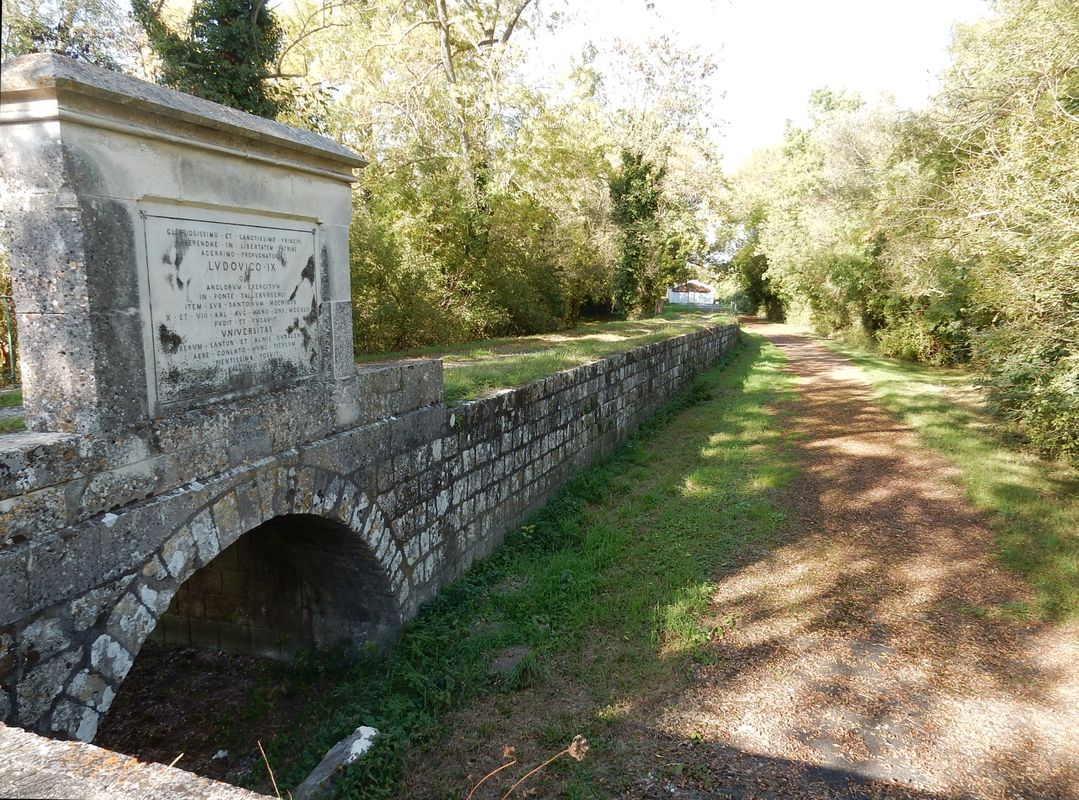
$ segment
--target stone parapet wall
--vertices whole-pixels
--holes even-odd
[[[357,368],[355,377],[331,383],[314,382],[253,397],[218,403],[209,407],[182,412],[110,433],[39,433],[30,431],[0,436],[0,552],[13,545],[30,543],[53,531],[149,497],[168,493],[185,485],[334,434],[442,402],[441,361],[421,360],[397,364]]]
[[[157,476],[163,491],[127,488],[120,463],[96,474],[108,445],[90,436],[15,448],[15,460],[0,452],[6,499],[0,513],[12,513],[23,533],[4,536],[0,555],[0,718],[45,732],[89,740],[146,638],[167,612],[181,585],[248,533],[271,521],[279,528],[294,519],[301,529],[289,533],[300,578],[322,598],[309,619],[313,644],[387,639],[444,585],[498,545],[507,531],[548,500],[571,474],[620,444],[637,426],[735,343],[739,329],[732,323],[668,339],[450,409],[435,399],[441,392],[440,365],[422,362],[398,367],[396,412],[377,399],[353,398],[358,408],[372,402],[390,415],[356,413],[352,427],[341,423],[340,408],[291,406],[286,391],[191,412],[189,432],[174,428],[174,451],[145,431],[139,447],[158,447],[151,457],[129,462]],[[94,506],[66,502],[101,479],[114,482]],[[11,490],[32,485],[33,504]],[[246,424],[265,435],[232,434]],[[64,498],[64,516],[57,517],[53,498]],[[228,465],[211,475],[207,464]],[[327,433],[304,441],[311,429]]]
[[[434,595],[450,574],[455,576],[500,544],[503,534],[545,503],[573,472],[590,464],[623,442],[637,427],[735,344],[739,328],[732,324],[676,337],[641,347],[452,409],[437,439],[394,457],[394,475],[386,490],[380,485],[377,500],[395,504],[401,516],[393,524],[412,528],[409,506],[425,511],[415,522],[427,518],[451,535],[440,537],[455,542],[457,559],[420,568],[413,602],[422,602]]]

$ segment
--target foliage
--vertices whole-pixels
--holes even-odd
[[[132,61],[135,53],[132,21],[115,0],[4,0],[0,41],[0,56],[4,60],[27,53],[50,52],[115,70]]]
[[[609,228],[603,192],[607,167],[600,137],[599,111],[585,69],[568,99],[557,99],[526,86],[516,72],[521,57],[511,42],[540,21],[537,9],[527,1],[508,7],[495,3],[422,3],[403,8],[388,1],[335,8],[332,24],[294,48],[289,57],[315,66],[310,75],[339,89],[325,119],[328,132],[371,157],[355,207],[352,258],[357,347],[362,351],[379,351],[556,328],[574,320],[581,306],[605,295]]]
[[[645,159],[642,153],[623,150],[621,154],[621,169],[609,179],[613,221],[620,231],[619,254],[614,273],[613,288],[614,311],[622,316],[641,308],[642,298],[646,301],[653,296],[649,271],[655,268],[663,255],[657,241],[657,217],[661,193],[661,184],[665,171]]]
[[[951,213],[950,230],[968,255],[976,299],[993,313],[993,324],[982,329],[973,342],[973,358],[986,370],[993,395],[1004,414],[1026,426],[1035,444],[1046,450],[1079,457],[1079,145],[1079,6],[1066,0],[1011,0],[1000,3],[1000,13],[984,25],[964,32],[957,41],[956,62],[942,98],[939,123],[948,147],[943,156],[957,163],[950,186],[951,195],[939,202]]]
[[[610,180],[612,219],[619,230],[619,250],[612,283],[613,306],[620,313],[650,314],[669,286],[690,277],[690,264],[706,261],[706,238],[715,230],[723,183],[711,137],[710,95],[707,82],[717,69],[714,60],[693,49],[684,49],[668,37],[658,37],[641,46],[617,42],[609,70],[618,79],[605,89],[612,135],[620,148],[619,165]]]
[[[748,231],[739,244],[728,264],[728,271],[733,273],[746,297],[751,312],[764,314],[769,321],[781,321],[785,319],[785,308],[783,298],[772,284],[772,277],[769,273],[767,256],[760,251],[759,228],[763,215],[759,209],[745,220]]]
[[[557,11],[545,16],[538,3],[426,2],[405,6],[385,0],[366,3],[339,5],[320,17],[324,28],[292,47],[283,67],[336,88],[323,120],[326,132],[369,156],[353,226],[352,272],[357,349],[372,352],[557,329],[575,323],[583,308],[611,308],[619,235],[613,218],[609,185],[619,153],[642,136],[639,102],[607,94],[602,62],[596,50],[585,50],[568,76],[548,87],[524,71],[519,40],[541,25],[557,25]],[[715,173],[706,145],[692,146],[672,122],[653,121],[651,132],[667,127],[663,148],[648,150],[654,164],[678,178],[666,188],[649,241],[646,308],[665,291],[662,272],[701,242],[707,205],[689,177],[703,161]],[[624,70],[651,74],[648,92],[678,96],[674,89],[662,86],[651,65],[655,60],[694,63],[674,46],[666,54],[644,52]],[[295,19],[308,19],[318,6],[298,6]],[[304,26],[292,25],[286,38],[297,36]],[[688,98],[699,80],[678,91]],[[711,174],[698,182],[712,188]]]
[[[1001,0],[988,20],[959,32],[953,47],[954,62],[929,110],[915,114],[884,105],[869,108],[847,94],[823,91],[812,96],[809,128],[789,127],[782,148],[761,154],[737,179],[735,207],[743,223],[753,214],[760,216],[754,252],[768,259],[764,276],[790,309],[804,308],[816,328],[874,342],[882,353],[937,364],[971,363],[979,369],[999,411],[1024,429],[1033,445],[1047,454],[1079,458],[1079,167],[1079,6],[1069,0]],[[749,275],[753,263],[746,258],[737,267]]]
[[[11,274],[9,257],[5,249],[0,248],[0,387],[11,382],[13,361],[14,361],[16,381],[18,380],[18,336],[13,311]],[[8,334],[8,326],[11,326],[11,346],[9,349]],[[5,395],[0,395],[0,408],[4,407]]]
[[[273,77],[273,67],[282,48],[282,30],[273,11],[266,7],[266,0],[194,0],[184,33],[173,30],[163,16],[162,3],[151,0],[132,0],[132,12],[147,34],[150,45],[161,60],[160,82],[176,89],[264,117],[275,118],[284,106],[287,99],[275,91],[268,81]]]

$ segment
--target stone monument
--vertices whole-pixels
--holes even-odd
[[[366,163],[355,153],[323,137],[50,54],[21,57],[4,67],[0,142],[5,220],[23,357],[22,368],[27,425],[37,431],[103,432],[176,412],[310,380],[327,380],[354,375],[348,256],[352,171]]]

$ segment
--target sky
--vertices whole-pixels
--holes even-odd
[[[651,11],[644,0],[587,0],[567,23],[553,31],[540,31],[531,44],[528,63],[536,72],[562,72],[589,41],[602,48],[618,38],[641,43],[666,32],[686,46],[694,45],[713,55],[720,64],[713,82],[716,117],[724,121],[721,142],[725,168],[732,172],[752,151],[780,140],[786,119],[805,123],[807,98],[813,89],[824,87],[854,89],[869,101],[890,93],[901,107],[922,107],[935,90],[937,76],[948,65],[948,49],[955,23],[970,23],[989,13],[988,0],[656,0]]]

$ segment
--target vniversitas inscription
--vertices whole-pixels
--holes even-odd
[[[155,206],[142,211],[146,251],[157,404],[164,406],[245,389],[274,386],[312,374],[318,366],[318,276],[315,227],[291,220],[214,210]]]

